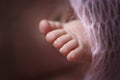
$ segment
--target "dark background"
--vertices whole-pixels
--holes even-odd
[[[39,24],[40,20],[45,19],[56,20],[63,21],[69,17],[70,13],[68,7],[69,6],[68,1],[64,0],[1,0],[0,3],[0,52],[0,80],[79,80],[81,76],[80,72],[84,70],[80,64],[74,64],[70,62],[67,62],[66,58],[59,54],[59,52],[46,42],[43,35],[39,33]]]

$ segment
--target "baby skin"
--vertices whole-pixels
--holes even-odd
[[[67,23],[54,22],[54,21],[43,20],[40,22],[39,29],[40,27],[40,32],[45,35],[47,42],[48,42],[53,45],[56,49],[58,49],[61,54],[66,57],[68,61],[83,63],[91,63],[92,59],[92,56],[88,42],[87,36],[85,35],[85,31],[81,24],[79,20],[74,20]]]

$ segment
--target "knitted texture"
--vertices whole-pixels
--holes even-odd
[[[84,36],[88,36],[89,44],[90,44],[93,57],[92,70],[94,70],[96,74],[88,77],[90,78],[86,80],[94,80],[93,77],[97,76],[95,75],[100,75],[99,79],[97,78],[94,79],[97,80],[119,80],[117,79],[111,78],[113,79],[108,79],[107,75],[111,76],[115,75],[114,72],[114,70],[110,70],[116,65],[120,67],[119,59],[120,57],[120,22],[120,0],[70,0],[70,2],[76,14],[82,23],[85,30],[86,30],[86,35]],[[99,67],[99,71],[98,69],[97,67]],[[119,71],[115,72],[118,73],[118,72]],[[94,73],[93,71],[92,73]],[[104,71],[104,75],[103,73]],[[98,71],[95,71],[96,70]],[[110,73],[111,72],[113,73]]]

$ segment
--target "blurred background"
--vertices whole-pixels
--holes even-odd
[[[39,33],[39,22],[43,19],[55,20],[65,22],[63,21],[68,21],[71,16],[72,16],[72,12],[70,8],[69,7],[69,2],[66,0],[0,0],[0,16],[1,14],[0,21],[0,70],[0,80],[80,80],[81,77],[82,79],[82,74],[84,71],[84,67],[79,64],[68,62],[65,57],[64,57],[55,49],[49,44],[45,40],[43,35]]]

